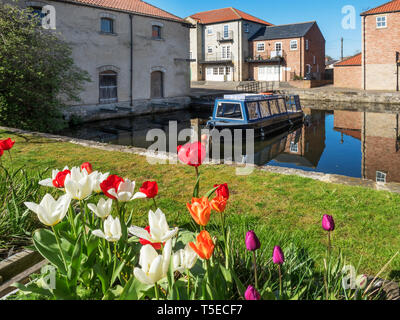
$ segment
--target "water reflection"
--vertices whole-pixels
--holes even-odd
[[[254,160],[257,165],[271,165],[302,169],[308,171],[316,171],[387,182],[400,182],[399,115],[394,113],[382,113],[336,110],[319,110],[312,108],[305,108],[305,113],[308,117],[309,121],[304,125],[265,139],[255,140],[254,151]],[[64,132],[65,135],[122,145],[130,145],[143,148],[147,148],[154,143],[146,140],[146,136],[149,129],[160,129],[167,133],[168,141],[169,121],[178,121],[178,130],[190,128],[192,124],[191,120],[197,118],[208,119],[210,112],[200,114],[196,112],[183,111],[166,114],[138,117],[127,119],[109,120],[85,125],[81,128]],[[244,145],[241,150],[246,150]]]

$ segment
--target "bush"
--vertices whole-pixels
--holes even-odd
[[[32,11],[28,9],[23,9],[1,3],[0,8],[0,125],[38,131],[53,132],[61,129],[67,126],[61,111],[67,102],[79,101],[79,95],[85,82],[90,81],[89,74],[75,66],[71,56],[72,50],[61,38],[58,34],[51,31],[42,29],[36,18],[32,18]]]

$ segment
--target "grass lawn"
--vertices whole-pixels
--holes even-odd
[[[202,175],[201,194],[205,193],[217,183],[228,183],[231,191],[231,198],[227,208],[228,221],[234,232],[244,233],[243,226],[257,230],[261,241],[265,235],[273,233],[288,239],[297,239],[306,248],[316,254],[324,255],[327,242],[327,233],[321,229],[322,214],[333,215],[337,224],[333,239],[335,252],[341,250],[348,261],[355,266],[359,265],[362,272],[374,275],[381,269],[400,248],[400,195],[371,189],[330,184],[299,177],[274,174],[257,170],[249,176],[235,176],[235,167],[223,166],[203,166],[199,169]],[[0,140],[9,137],[17,141],[12,151],[14,168],[24,167],[33,175],[46,169],[50,169],[44,177],[49,177],[53,168],[61,169],[65,166],[77,166],[86,161],[91,162],[95,170],[117,174],[135,181],[138,185],[147,180],[157,181],[159,185],[158,204],[166,214],[171,225],[186,225],[191,219],[185,204],[190,201],[195,179],[194,169],[183,165],[150,165],[144,157],[125,153],[104,151],[27,135],[21,137],[0,130]],[[146,200],[137,200],[129,204],[135,211],[135,224],[144,226],[147,219],[147,213],[152,203]],[[382,276],[387,278],[400,279],[400,257],[398,256]],[[7,167],[11,166],[7,152],[2,158],[3,165]],[[0,179],[4,179],[4,173],[0,172]]]

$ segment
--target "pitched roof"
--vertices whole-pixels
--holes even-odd
[[[347,66],[361,66],[362,64],[362,54],[360,53],[356,55],[344,60],[340,62],[335,64],[334,67]]]
[[[380,14],[383,13],[396,12],[400,11],[400,0],[394,0],[377,7],[361,13],[361,16],[368,15]]]
[[[261,27],[249,40],[251,41],[256,40],[267,40],[280,39],[297,38],[305,36],[307,33],[316,22],[312,21],[313,22],[298,23],[294,24],[280,25],[275,26]]]
[[[177,21],[184,22],[182,18],[172,14],[157,7],[140,0],[65,0],[63,1],[68,2],[106,8],[134,13],[143,15],[147,16],[158,17],[164,19]]]
[[[197,13],[190,16],[192,18],[196,20],[202,24],[209,24],[230,21],[245,20],[262,24],[270,26],[272,24],[239,10],[231,7],[225,8],[214,10]]]

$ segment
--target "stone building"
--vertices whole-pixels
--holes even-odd
[[[87,117],[99,110],[120,108],[138,114],[170,110],[172,105],[179,108],[189,103],[188,97],[190,88],[189,73],[189,25],[181,18],[140,0],[45,0],[41,1],[19,1],[20,5],[33,8],[36,12],[41,12],[44,5],[54,6],[56,15],[56,29],[48,32],[57,32],[73,49],[72,55],[76,65],[90,74],[91,82],[86,84],[79,105],[69,108],[71,112]]]
[[[249,75],[251,79],[262,81],[287,81],[294,80],[296,76],[302,78],[306,77],[310,79],[322,80],[325,72],[325,40],[316,22],[311,22],[261,27],[250,39],[250,55],[247,59],[249,66]]]
[[[253,36],[261,27],[272,25],[267,22],[234,8],[225,8],[221,9],[198,13],[186,18],[189,23],[193,24],[194,28],[190,32],[190,52],[192,60],[191,67],[191,81],[243,81],[248,80],[249,76],[248,64],[244,61],[250,54],[249,38]]]

